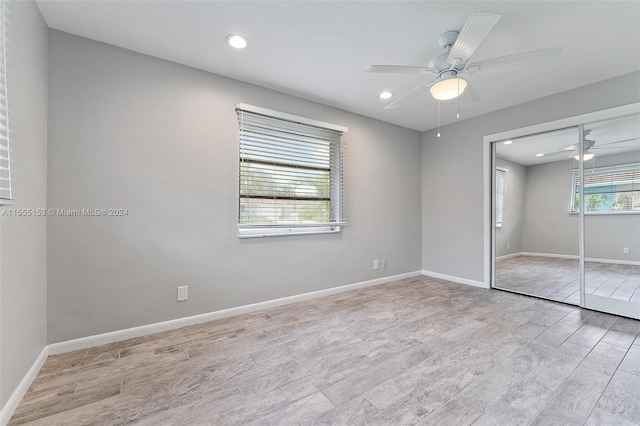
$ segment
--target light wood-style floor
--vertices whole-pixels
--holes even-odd
[[[640,322],[504,292],[476,288],[420,277],[226,319],[52,357],[48,359],[9,424],[52,425],[116,425],[124,424],[157,425],[458,425],[541,424],[576,425],[640,424]]]
[[[527,256],[516,256],[516,257],[496,261],[496,287],[573,304],[578,305],[580,301],[579,284],[579,265],[577,259],[568,259]],[[585,293],[636,303],[640,303],[640,266],[632,265],[592,262],[585,262]]]

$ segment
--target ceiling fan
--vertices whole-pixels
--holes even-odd
[[[372,73],[393,73],[422,74],[434,76],[433,80],[422,84],[406,93],[396,100],[387,105],[384,109],[395,109],[428,89],[436,100],[446,100],[458,97],[461,105],[466,106],[480,101],[480,97],[471,85],[459,75],[463,74],[482,73],[504,71],[543,64],[549,64],[554,62],[560,52],[560,48],[552,48],[511,55],[470,63],[468,61],[483,40],[500,20],[501,15],[489,13],[472,13],[460,32],[453,30],[445,32],[438,37],[437,42],[446,52],[431,59],[426,67],[394,65],[373,65],[365,71]]]
[[[592,159],[595,155],[595,153],[601,150],[618,149],[629,149],[626,147],[620,147],[610,146],[613,145],[640,139],[637,137],[616,141],[603,144],[596,145],[596,141],[586,138],[591,132],[591,130],[584,130],[583,155],[585,161]],[[543,154],[545,156],[570,153],[567,158],[574,158],[579,161],[579,144],[575,144],[567,145],[554,152]]]

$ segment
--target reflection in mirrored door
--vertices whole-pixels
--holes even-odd
[[[579,142],[579,132],[577,127],[565,129],[494,143],[494,210],[495,228],[493,241],[495,257],[494,272],[494,287],[520,293],[578,305],[580,300],[579,239],[579,216],[571,211],[571,196]]]
[[[640,319],[640,116],[635,115],[584,125],[584,187],[585,255],[585,307]],[[579,196],[581,180],[574,169],[571,212],[576,215],[580,208]]]

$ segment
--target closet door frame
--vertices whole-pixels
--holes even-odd
[[[566,118],[498,133],[483,136],[483,182],[484,192],[483,196],[484,222],[484,278],[483,283],[485,288],[493,288],[495,281],[495,231],[494,220],[495,202],[494,198],[495,182],[495,158],[494,143],[502,140],[513,139],[530,135],[560,130],[564,128],[577,127],[579,131],[579,155],[583,156],[584,132],[584,125],[595,122],[618,118],[629,115],[640,114],[640,102],[630,104]],[[579,211],[579,258],[580,280],[580,306],[585,308],[585,215],[583,207]],[[580,177],[584,176],[584,161],[578,161]],[[584,200],[584,187],[580,185],[580,199]]]

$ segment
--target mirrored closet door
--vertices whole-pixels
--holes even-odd
[[[495,185],[494,198],[495,234],[495,276],[494,287],[520,293],[573,304],[580,304],[579,235],[579,216],[569,214],[569,192],[572,176],[571,171],[575,166],[579,131],[577,127],[565,129],[501,141],[494,143]]]
[[[585,123],[552,131],[496,141],[492,145],[492,287],[630,317],[640,318],[640,114],[627,115],[616,118]]]
[[[584,182],[583,192],[585,261],[585,288],[584,307],[640,319],[640,129],[640,115],[634,115],[584,125],[584,143],[583,179],[574,178],[572,193],[579,194],[580,182]],[[572,213],[576,214],[579,207],[576,199],[572,207]]]

